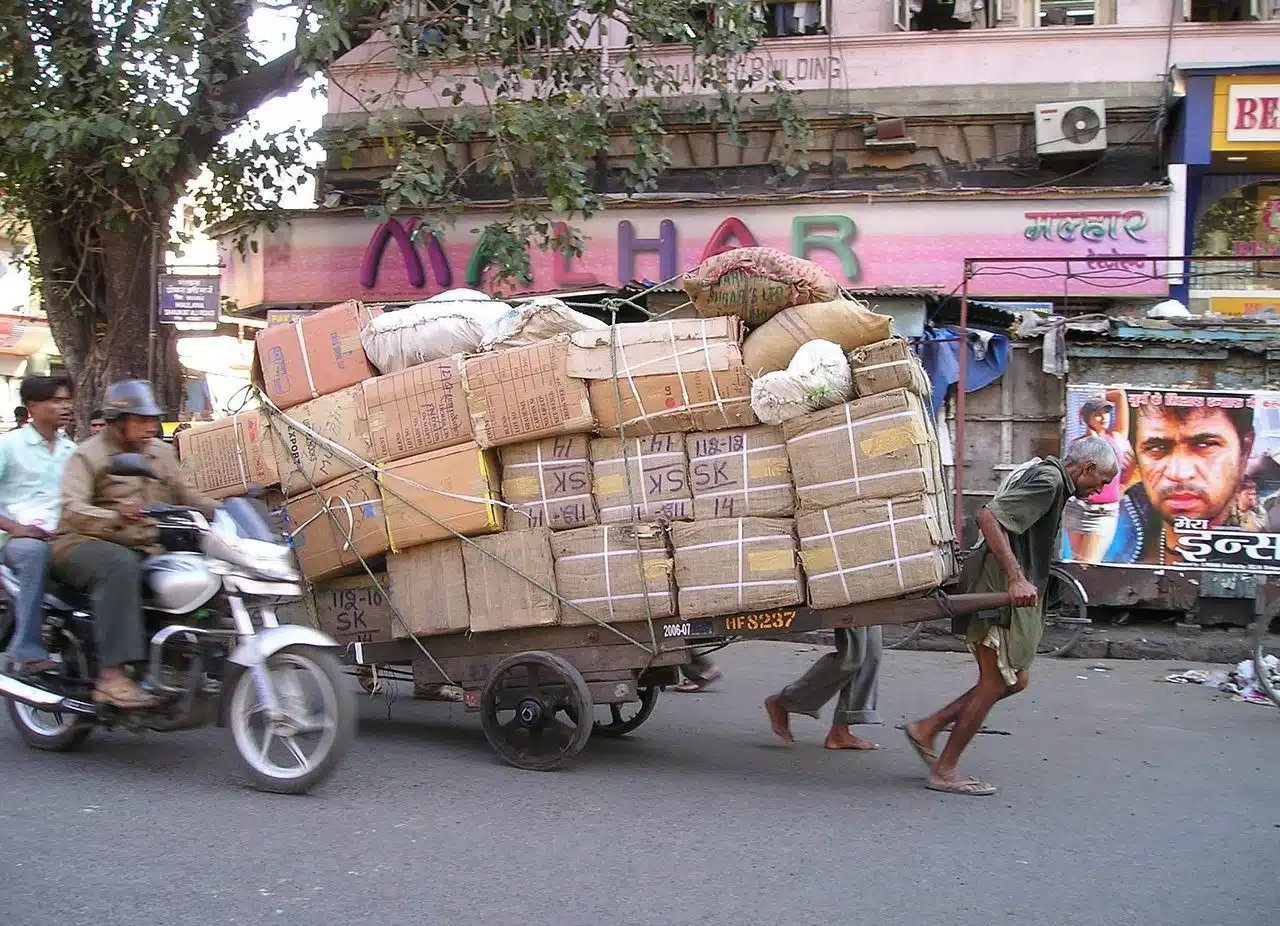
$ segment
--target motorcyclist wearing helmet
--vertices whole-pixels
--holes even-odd
[[[52,575],[63,583],[91,595],[100,669],[93,696],[94,701],[126,709],[145,708],[155,701],[124,673],[124,666],[146,658],[141,601],[141,567],[145,554],[153,551],[157,538],[155,523],[141,513],[147,505],[161,502],[196,507],[211,517],[217,502],[198,493],[180,470],[174,449],[154,436],[163,413],[148,381],[129,380],[112,384],[106,389],[103,410],[107,428],[80,444],[67,464],[62,483],[62,516],[52,547]],[[128,452],[147,456],[155,479],[133,476],[112,476],[108,471],[112,455]]]

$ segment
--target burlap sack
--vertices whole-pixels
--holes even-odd
[[[736,315],[749,326],[760,325],[784,308],[809,303],[830,301],[839,297],[839,285],[829,273],[813,262],[792,256],[775,249],[755,247],[736,249],[707,259],[684,279],[685,291],[697,311],[705,317]]]
[[[823,340],[835,342],[846,352],[892,337],[892,318],[872,312],[864,303],[850,300],[836,300],[792,307],[780,312],[747,337],[743,347],[743,363],[752,376],[785,369],[801,346],[810,341]]]

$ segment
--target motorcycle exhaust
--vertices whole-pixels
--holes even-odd
[[[91,715],[98,713],[95,705],[69,698],[41,689],[9,676],[0,674],[0,696],[11,698],[33,707],[53,712],[64,711],[72,713]]]

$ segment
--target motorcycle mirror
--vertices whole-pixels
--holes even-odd
[[[143,454],[129,453],[122,453],[111,456],[108,470],[109,474],[115,476],[137,476],[149,478],[156,478],[148,459]]]

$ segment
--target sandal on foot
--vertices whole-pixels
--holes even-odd
[[[931,780],[926,783],[926,787],[930,790],[947,793],[970,796],[988,796],[997,793],[996,787],[972,777],[950,781],[936,781]]]
[[[674,687],[674,691],[682,693],[695,693],[703,691],[713,683],[722,677],[722,673],[718,670],[705,677],[699,679],[686,681]]]
[[[938,760],[936,752],[929,747],[915,739],[911,734],[909,730],[904,727],[904,734],[912,748],[924,763],[931,771]]]

